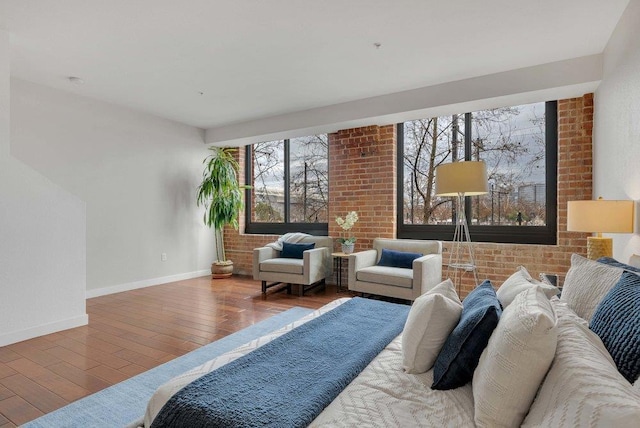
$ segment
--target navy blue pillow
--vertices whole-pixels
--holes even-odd
[[[447,390],[457,388],[466,384],[472,380],[473,373],[477,366],[481,355],[486,346],[493,331],[497,325],[502,311],[501,306],[490,281],[486,280],[475,288],[463,301],[463,309],[460,321],[448,337],[436,359],[433,372],[434,378],[432,389]]]
[[[640,274],[640,268],[635,267],[618,261],[616,259],[609,257],[601,257],[597,259],[597,262],[621,268],[628,271],[633,272],[639,272]]]
[[[623,272],[620,279],[599,304],[590,322],[590,329],[598,335],[614,360],[619,371],[630,383],[634,383],[640,376],[640,276],[630,272]]]
[[[423,254],[417,253],[405,252],[387,249],[382,249],[381,257],[377,265],[380,266],[394,267],[403,268],[407,268],[411,269],[413,261],[418,258],[423,256]]]
[[[303,244],[295,244],[291,243],[283,242],[283,248],[280,254],[280,257],[285,258],[303,259],[303,252],[307,250],[314,249],[315,247],[315,243]]]

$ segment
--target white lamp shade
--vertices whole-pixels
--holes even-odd
[[[634,202],[630,200],[600,200],[574,201],[569,201],[567,208],[567,230],[579,232],[616,233],[633,233],[633,220]]]
[[[460,194],[467,196],[473,196],[487,194],[488,190],[487,168],[485,162],[481,161],[462,161],[438,165],[435,171],[435,178],[436,196],[457,196]]]

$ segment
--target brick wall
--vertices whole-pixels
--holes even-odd
[[[587,234],[566,232],[566,205],[568,200],[592,198],[592,148],[593,94],[587,94],[582,97],[558,101],[558,245],[538,245],[478,243],[474,245],[480,279],[489,278],[498,286],[519,266],[523,265],[536,277],[541,272],[555,273],[563,277],[570,264],[570,255],[575,252],[585,254]],[[357,210],[360,219],[352,231],[357,238],[356,251],[369,248],[375,237],[394,237],[396,228],[396,134],[394,125],[384,125],[342,130],[329,136],[329,235],[338,238],[342,231],[333,220],[337,216],[344,216],[348,211]],[[244,235],[244,216],[241,216],[239,232],[232,229],[225,229],[227,257],[233,260],[236,273],[251,274],[251,249],[276,240],[276,235]],[[466,294],[474,286],[472,274],[464,273],[462,280],[462,295]],[[244,149],[238,152],[240,165],[244,167]],[[445,250],[450,249],[450,243],[445,242]],[[445,253],[445,262],[449,256]]]
[[[396,134],[394,125],[385,125],[342,130],[329,136],[329,235],[338,238],[346,235],[333,219],[338,216],[343,217],[350,211],[357,211],[359,220],[349,234],[357,238],[355,251],[371,248],[375,237],[395,238],[396,219]]]

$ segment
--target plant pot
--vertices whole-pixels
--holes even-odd
[[[217,261],[212,263],[211,267],[212,279],[219,279],[228,278],[232,276],[233,272],[233,261],[228,260],[224,262]]]
[[[342,252],[346,254],[350,254],[353,253],[354,249],[354,243],[344,243],[340,245],[342,246]]]

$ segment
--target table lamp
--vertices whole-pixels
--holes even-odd
[[[450,256],[448,268],[454,269],[454,283],[456,278],[458,268],[467,271],[473,271],[476,283],[478,282],[477,273],[466,216],[464,200],[465,196],[476,196],[488,193],[488,184],[486,163],[482,161],[461,161],[438,165],[435,171],[435,196],[450,196],[457,197],[457,203],[456,208],[457,218],[453,241],[453,246]],[[465,242],[469,253],[470,263],[460,263],[460,253]]]
[[[634,201],[628,200],[603,200],[600,196],[599,200],[576,201],[569,201],[567,208],[567,231],[596,233],[596,236],[590,236],[587,240],[587,258],[594,260],[603,257],[612,257],[612,238],[602,237],[602,233],[633,233],[633,223]]]

